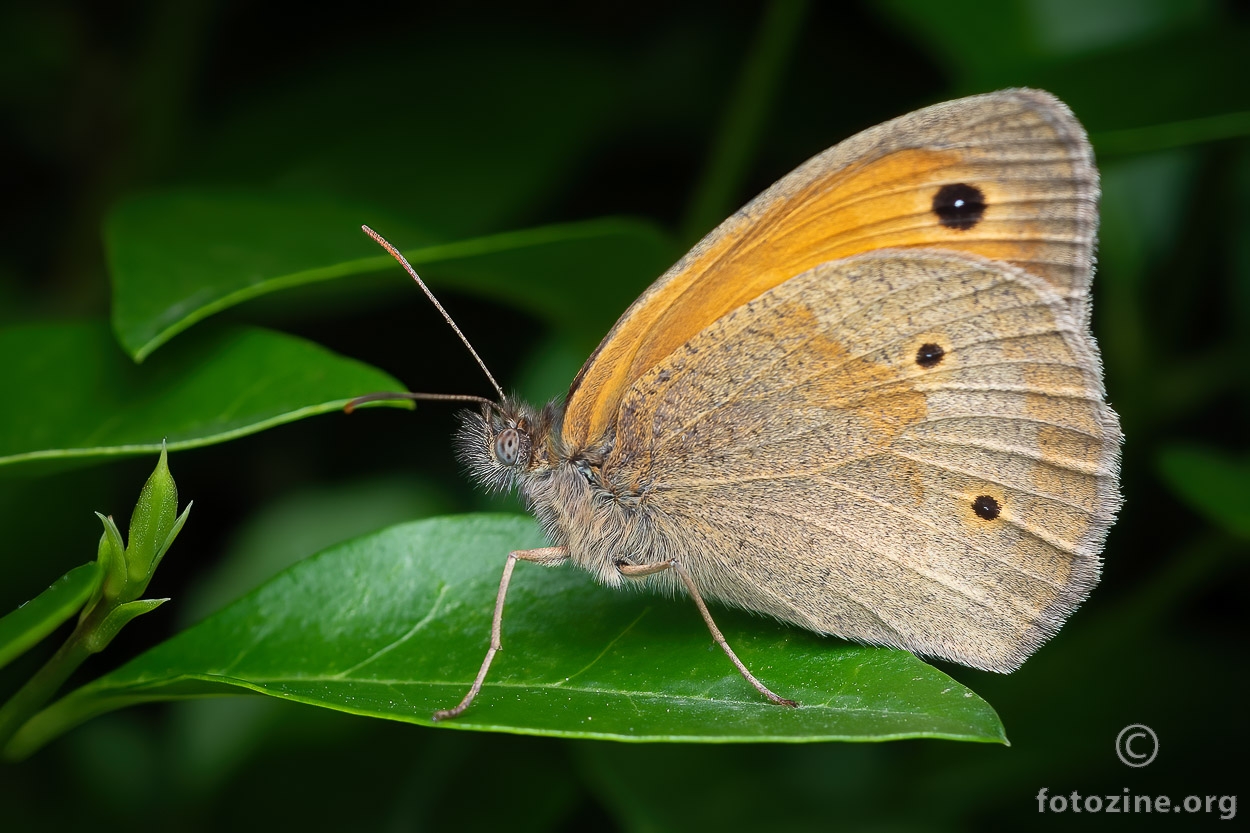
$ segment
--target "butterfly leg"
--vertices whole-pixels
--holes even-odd
[[[675,560],[649,565],[633,565],[626,563],[618,563],[617,567],[624,576],[635,578],[639,578],[673,568],[687,589],[710,632],[715,643],[719,645],[740,673],[753,687],[774,704],[797,707],[797,702],[781,697],[770,690],[751,673],[730,647],[714,621],[692,578],[684,566],[679,561]]]
[[[545,566],[556,566],[568,560],[567,547],[548,547],[510,552],[505,565],[497,596],[492,625],[490,645],[477,676],[469,691],[455,708],[436,711],[431,718],[436,721],[458,717],[467,709],[479,692],[495,655],[501,648],[501,623],[505,599],[515,564],[519,559],[541,564]]]

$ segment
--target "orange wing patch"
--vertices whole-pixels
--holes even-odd
[[[939,105],[868,130],[810,160],[718,227],[631,306],[589,359],[571,386],[562,434],[572,450],[599,442],[614,422],[624,392],[637,379],[717,319],[789,279],[824,262],[885,248],[941,248],[1011,263],[1043,278],[1069,300],[1076,315],[1083,315],[1096,221],[1097,177],[1083,131],[1064,105],[1046,94],[1015,90]]]

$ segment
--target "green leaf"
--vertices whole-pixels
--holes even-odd
[[[79,612],[101,581],[102,574],[98,564],[94,562],[81,565],[69,571],[36,597],[0,619],[0,668],[49,635],[58,627]]]
[[[405,521],[451,512],[453,505],[444,489],[434,480],[407,473],[400,477],[365,479],[337,478],[333,483],[310,485],[293,492],[281,494],[269,503],[257,507],[233,531],[227,545],[180,595],[174,612],[180,625],[191,625],[212,614],[311,554],[364,534]]]
[[[1250,461],[1230,459],[1230,455],[1211,448],[1188,445],[1172,445],[1161,450],[1158,457],[1159,471],[1173,492],[1196,512],[1217,526],[1238,537],[1250,539]]]
[[[163,542],[157,550],[147,576],[149,582],[153,573],[179,534],[189,516],[194,501],[190,501],[179,516],[178,515]]]
[[[0,467],[49,468],[87,460],[159,452],[166,438],[170,450],[203,446],[232,439],[315,414],[340,410],[350,398],[367,392],[403,388],[395,379],[367,365],[345,358],[299,338],[254,328],[228,328],[191,338],[140,368],[125,357],[103,323],[79,322],[0,327],[0,387],[14,405],[0,412]]]
[[[398,265],[361,232],[361,224],[368,224],[402,248],[415,267],[451,262],[453,268],[422,274],[431,284],[451,283],[514,302],[552,320],[583,326],[584,303],[579,302],[588,275],[595,275],[595,285],[626,285],[608,308],[622,310],[638,289],[668,265],[669,246],[666,239],[650,224],[635,220],[609,219],[558,225],[459,240],[437,241],[431,234],[372,207],[346,203],[340,198],[265,190],[218,190],[195,189],[136,195],[114,207],[106,224],[105,235],[113,286],[113,325],[121,343],[140,362],[170,338],[206,317],[240,303],[282,289],[391,269],[396,290],[404,285]],[[515,254],[501,263],[500,255]]]
[[[97,653],[103,651],[125,625],[139,616],[152,611],[170,600],[167,598],[130,601],[122,604],[111,610],[96,630],[89,634],[84,645],[90,653]]]
[[[745,683],[711,640],[691,602],[601,589],[582,571],[521,563],[513,581],[503,625],[503,648],[475,704],[462,717],[439,726],[528,734],[641,741],[795,741],[936,738],[1005,743],[1002,725],[991,707],[972,692],[907,652],[852,645],[716,607],[718,623],[743,660],[767,685],[803,704],[796,710],[769,705]],[[93,714],[144,701],[249,691],[369,716],[429,725],[432,711],[458,703],[476,673],[487,645],[494,599],[507,551],[544,543],[534,521],[514,516],[471,515],[414,522],[337,546],[302,562],[222,611],[62,700],[28,722],[8,751],[19,758]]]

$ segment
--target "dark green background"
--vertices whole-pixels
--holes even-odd
[[[615,214],[651,218],[671,235],[673,258],[719,219],[802,160],[859,129],[941,99],[1020,84],[1048,88],[1070,104],[1091,133],[1104,180],[1103,225],[1093,313],[1112,403],[1124,421],[1124,509],[1108,543],[1103,583],[1053,642],[1009,678],[943,665],[1000,711],[1012,747],[933,741],[854,745],[632,746],[429,730],[252,698],[143,707],[96,719],[0,777],[0,827],[358,828],[677,829],[895,830],[1217,825],[1215,814],[1162,818],[1037,814],[1036,793],[1205,795],[1245,793],[1247,550],[1250,480],[1246,443],[1250,318],[1250,16],[1244,4],[1175,0],[895,3],[872,4],[734,3],[665,11],[571,3],[542,15],[483,6],[313,9],[303,4],[10,2],[0,13],[0,140],[5,214],[0,266],[0,324],[109,315],[110,285],[100,230],[121,199],[156,187],[227,186],[366,204],[446,240]],[[337,540],[421,515],[493,505],[469,491],[450,453],[451,409],[428,407],[352,418],[323,416],[170,458],[182,494],[197,506],[152,589],[175,599],[81,669],[87,680],[207,614],[286,564]],[[196,326],[245,321],[296,333],[388,371],[416,390],[489,393],[478,372],[420,295],[393,269],[394,290],[329,283],[322,291],[277,293]],[[495,279],[434,270],[445,303],[503,383],[539,395],[557,395],[605,326],[644,285],[610,285],[593,274],[552,276],[578,294],[579,326],[557,326],[538,304],[490,288],[508,280],[504,263]],[[97,510],[126,514],[153,461],[147,457],[0,483],[0,611],[7,611],[95,552]],[[1114,757],[1115,734],[1138,721],[1154,728],[1162,744],[1155,764],[1132,771]],[[0,676],[6,694],[42,657],[28,656]],[[273,229],[276,249],[296,231]],[[362,235],[359,258],[376,253]]]

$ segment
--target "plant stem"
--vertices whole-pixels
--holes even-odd
[[[767,7],[756,40],[733,88],[707,165],[697,187],[683,224],[684,240],[698,239],[726,216],[757,146],[769,111],[795,43],[801,34],[808,7],[807,0],[774,0]]]
[[[1239,111],[1205,117],[1125,129],[1106,131],[1093,134],[1090,139],[1100,157],[1124,154],[1140,154],[1199,144],[1243,137],[1250,135],[1250,111]]]
[[[32,717],[57,691],[71,675],[92,652],[87,648],[89,634],[98,624],[98,609],[79,624],[67,639],[53,655],[0,709],[0,755],[24,723]]]

